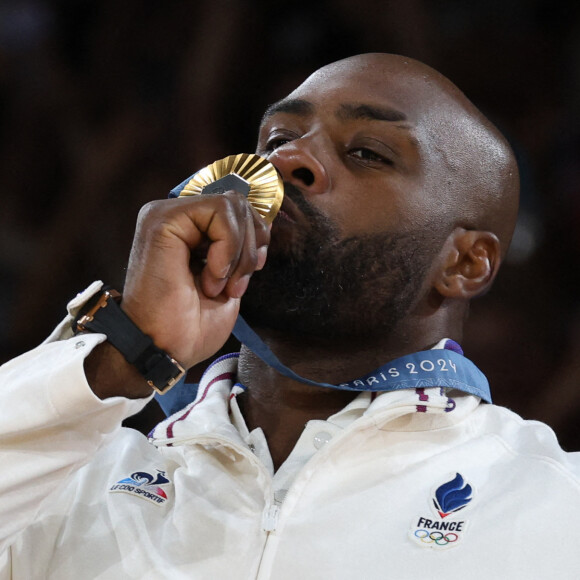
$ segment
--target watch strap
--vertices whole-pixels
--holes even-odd
[[[142,332],[120,307],[121,294],[112,288],[106,286],[82,308],[73,324],[74,334],[85,331],[106,334],[108,340],[124,357],[129,363],[133,365],[155,391],[161,394],[165,393],[183,377],[186,371],[179,363],[164,351],[156,346],[151,338],[146,334]]]

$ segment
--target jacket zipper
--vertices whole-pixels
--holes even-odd
[[[280,509],[280,503],[274,502],[268,507],[264,511],[262,521],[262,527],[264,532],[270,533],[275,531],[277,526],[278,521],[278,517]]]

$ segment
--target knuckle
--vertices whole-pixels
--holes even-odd
[[[258,253],[255,247],[251,247],[246,250],[243,255],[243,265],[245,269],[249,270],[254,271],[258,263]]]
[[[143,221],[150,218],[159,211],[160,200],[155,200],[149,202],[142,206],[139,212],[138,217],[139,221]]]
[[[216,212],[224,215],[228,218],[235,218],[239,213],[235,198],[233,198],[227,194],[212,194],[208,195],[208,203],[212,204]]]
[[[153,201],[144,205],[139,211],[137,219],[137,230],[141,235],[146,234],[156,227],[159,222],[159,218],[160,210],[158,201]]]
[[[257,234],[261,237],[259,238],[267,243],[268,243],[271,237],[271,230],[268,225],[267,223],[262,220],[260,223],[258,230],[257,228]]]

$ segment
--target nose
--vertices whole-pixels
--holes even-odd
[[[268,159],[277,169],[280,173],[284,182],[291,183],[305,193],[312,193],[319,194],[327,192],[330,188],[330,180],[328,172],[325,166],[318,156],[314,153],[312,145],[308,143],[303,139],[296,139],[277,148],[270,155]]]

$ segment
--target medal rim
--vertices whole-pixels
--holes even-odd
[[[242,153],[228,156],[216,161],[200,170],[188,180],[179,194],[179,197],[200,195],[206,186],[229,174],[234,174],[249,183],[250,190],[247,196],[250,203],[267,223],[271,223],[276,216],[282,204],[284,193],[283,181],[275,167],[265,158],[256,154]]]

